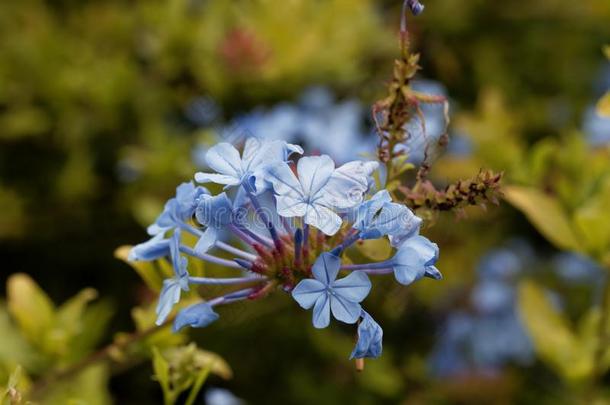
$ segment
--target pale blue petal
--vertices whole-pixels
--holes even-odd
[[[296,287],[292,291],[292,296],[302,308],[307,309],[311,308],[314,304],[321,294],[325,294],[326,286],[317,280],[311,279],[304,279],[298,283]]]
[[[421,219],[414,215],[412,211],[407,207],[403,205],[394,203],[385,203],[377,214],[372,217],[367,229],[362,237],[365,238],[369,234],[374,237],[379,237],[385,235],[409,235],[413,236],[419,232],[419,228],[421,224]]]
[[[245,172],[248,172],[256,168],[257,165],[260,164],[260,159],[256,158],[261,156],[261,147],[263,143],[262,141],[254,137],[249,137],[245,142],[241,160],[242,162],[242,166]]]
[[[335,168],[333,160],[328,155],[324,155],[320,156],[310,156],[299,159],[297,166],[297,171],[304,195],[310,198],[315,197],[318,193],[326,184],[332,175]]]
[[[203,302],[187,307],[179,312],[173,324],[173,331],[177,332],[181,329],[186,326],[201,328],[207,326],[218,319],[219,315],[213,310],[212,306],[205,302]]]
[[[204,195],[209,195],[209,191],[205,188],[200,186],[195,186],[191,181],[183,183],[177,187],[175,200],[177,204],[176,211],[176,218],[184,221],[191,218],[197,205],[198,200]]]
[[[395,276],[398,282],[402,284],[407,285],[423,277],[426,273],[426,268],[433,265],[438,255],[438,249],[437,245],[431,242],[423,236],[417,235],[406,240],[400,247],[398,251],[392,260]]]
[[[371,283],[367,274],[361,271],[355,271],[347,276],[332,283],[332,289],[339,295],[347,300],[358,303],[365,299],[371,289]]]
[[[215,172],[233,177],[240,180],[243,174],[241,158],[236,148],[232,145],[223,141],[211,148],[206,154],[206,162]]]
[[[331,304],[331,308],[333,316],[338,320],[350,324],[355,323],[358,319],[360,315],[362,309],[360,304],[355,302],[350,301],[337,294],[338,295],[331,295],[330,300]]]
[[[160,293],[159,300],[156,309],[157,319],[155,324],[160,325],[166,320],[173,307],[180,299],[181,291],[181,287],[179,283],[176,279],[168,279],[164,280],[162,289]]]
[[[181,241],[181,233],[179,229],[176,229],[170,240],[169,244],[170,248],[170,253],[174,270],[177,277],[180,278],[188,276],[187,266],[188,260],[184,257],[181,256],[179,249]]]
[[[305,215],[307,211],[308,205],[301,200],[300,197],[297,199],[290,195],[285,195],[279,196],[279,194],[276,198],[276,206],[278,215],[285,217],[300,217]]]
[[[378,358],[382,353],[382,347],[383,331],[379,324],[366,312],[362,310],[362,319],[358,326],[358,340],[350,356],[350,359],[359,358]]]
[[[200,183],[208,183],[210,182],[223,185],[232,186],[239,185],[241,182],[241,178],[239,177],[229,175],[209,173],[201,172],[197,172],[195,175],[195,180]]]
[[[324,328],[328,326],[330,322],[330,302],[328,294],[324,293],[319,296],[315,303],[313,311],[313,317],[312,319],[314,327],[319,329]]]
[[[358,205],[362,202],[364,193],[368,191],[372,172],[377,169],[379,163],[375,162],[354,161],[345,164],[335,170],[326,184],[324,188],[324,199],[325,203],[338,209],[348,209]]]
[[[306,205],[306,210],[304,220],[306,224],[313,226],[321,231],[325,234],[331,236],[333,235],[341,228],[342,220],[337,214],[325,206],[315,203]]]
[[[216,228],[208,227],[202,235],[194,246],[194,250],[198,253],[205,253],[209,251],[213,247],[217,240],[218,232]]]
[[[201,197],[196,209],[195,214],[197,221],[203,225],[218,228],[225,226],[232,222],[233,216],[233,204],[224,191],[222,194],[211,196],[206,195]]]
[[[337,276],[341,263],[340,258],[328,252],[323,252],[317,259],[312,267],[312,273],[316,280],[320,281],[324,286],[330,286],[335,280]]]
[[[290,198],[296,201],[304,201],[305,199],[301,185],[289,166],[285,163],[278,163],[268,168],[267,179],[272,185],[276,196]]]
[[[137,245],[132,248],[129,253],[128,260],[133,261],[150,261],[158,259],[162,257],[170,255],[169,240],[164,238],[164,234],[160,233],[149,240],[143,243]]]
[[[419,256],[424,262],[426,266],[431,266],[435,264],[438,258],[439,254],[439,249],[437,244],[432,242],[423,236],[419,235],[416,235],[404,241],[398,250],[405,248],[411,249],[417,252]]]

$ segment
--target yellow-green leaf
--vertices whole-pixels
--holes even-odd
[[[558,373],[568,380],[581,380],[590,376],[593,369],[592,357],[587,355],[589,349],[581,347],[581,343],[571,330],[566,319],[553,306],[543,290],[532,281],[524,281],[519,287],[519,311],[522,319],[534,344],[536,351],[541,359],[547,363]]]
[[[505,198],[514,206],[525,214],[528,219],[536,228],[539,232],[560,249],[580,251],[580,245],[572,227],[567,214],[556,199],[535,188],[516,186],[506,186],[503,190],[505,194]]]
[[[53,304],[46,294],[34,281],[31,277],[23,273],[18,273],[9,277],[7,284],[8,307],[11,314],[17,322],[24,336],[30,341],[38,345],[42,345],[46,337],[47,332],[52,328],[55,318],[55,312]]]
[[[604,255],[610,252],[610,217],[609,213],[610,201],[610,179],[603,184],[598,193],[587,201],[576,210],[574,217],[574,223],[579,232],[582,236],[582,246],[597,260],[601,259]]]

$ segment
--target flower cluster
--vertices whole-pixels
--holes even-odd
[[[152,260],[167,258],[173,264],[174,276],[164,282],[157,309],[158,325],[166,322],[174,305],[179,302],[181,294],[194,286],[216,285],[239,286],[224,295],[186,307],[178,312],[173,324],[176,331],[186,326],[203,327],[219,318],[213,307],[242,300],[256,300],[277,289],[289,293],[300,306],[306,309],[313,308],[313,325],[317,328],[327,328],[332,317],[341,322],[358,325],[358,340],[352,354],[352,358],[377,357],[381,354],[383,333],[379,324],[360,306],[371,290],[370,276],[392,274],[400,284],[407,285],[425,276],[440,280],[441,274],[434,266],[439,254],[438,246],[419,234],[421,221],[408,207],[394,202],[387,190],[380,190],[371,195],[374,188],[373,174],[379,163],[371,161],[352,161],[338,167],[328,155],[300,157],[296,163],[289,156],[303,154],[302,148],[282,141],[264,141],[248,138],[241,153],[230,143],[219,143],[205,153],[206,164],[214,173],[196,173],[195,180],[198,184],[213,183],[224,185],[224,191],[214,196],[205,187],[188,182],[178,186],[176,196],[168,201],[163,212],[148,229],[151,239],[132,248],[130,260]],[[396,251],[391,259],[374,263],[346,263],[344,252],[360,240],[387,238]],[[189,274],[187,256],[225,267],[242,273],[222,278],[194,277]],[[198,241],[191,247],[184,243],[182,233],[193,234]],[[239,248],[223,240],[241,243]],[[224,258],[212,251],[225,251]],[[233,260],[225,258],[228,253]]]

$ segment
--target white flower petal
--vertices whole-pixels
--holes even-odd
[[[311,198],[315,197],[318,193],[327,183],[334,170],[334,163],[330,157],[328,155],[304,157],[299,160],[297,166],[297,170],[302,188],[305,196]]]
[[[233,145],[224,142],[216,145],[207,151],[205,158],[208,165],[218,173],[240,179],[242,175],[242,165],[239,153]]]
[[[313,226],[330,236],[334,235],[340,228],[343,220],[334,212],[328,208],[322,205],[314,203],[307,206],[307,208],[304,219],[305,223]]]

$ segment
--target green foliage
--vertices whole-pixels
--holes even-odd
[[[94,289],[85,289],[62,305],[56,308],[49,298],[28,275],[20,273],[11,276],[7,282],[8,300],[8,307],[11,314],[17,323],[24,338],[42,354],[47,362],[59,364],[70,363],[88,353],[101,337],[110,318],[111,313],[107,305],[92,307],[87,304],[98,296]]]
[[[602,319],[600,308],[594,307],[583,315],[577,327],[573,327],[563,314],[552,303],[542,287],[532,281],[524,281],[519,287],[519,307],[521,316],[533,340],[540,358],[544,361],[568,382],[581,385],[591,379],[595,370],[597,360],[601,369],[596,372],[603,372],[610,367],[610,353],[606,352],[602,359],[598,359],[599,354],[598,349],[600,342],[599,330]],[[606,319],[606,328],[610,325],[610,321]]]
[[[215,374],[225,379],[232,378],[232,371],[226,362],[217,355],[197,348],[196,344],[192,343],[185,346],[178,346],[166,349],[162,352],[156,347],[152,347],[154,376],[159,383],[163,392],[165,405],[174,404],[182,393],[190,389],[186,404],[193,404],[199,392],[210,373]]]
[[[9,277],[7,284],[7,313],[4,307],[0,308],[0,325],[3,331],[0,340],[0,378],[4,379],[10,367],[16,367],[10,378],[6,393],[14,403],[20,403],[15,398],[27,398],[36,384],[31,384],[29,375],[40,376],[49,375],[78,361],[91,352],[106,331],[106,327],[112,312],[108,304],[103,302],[90,304],[98,296],[94,289],[85,289],[58,307],[54,305],[45,292],[26,274],[18,273]],[[68,381],[63,381],[53,385],[36,394],[44,398],[45,403],[54,404],[62,404],[71,401],[84,401],[88,404],[106,404],[111,402],[106,386],[109,373],[105,365],[96,365],[88,368]]]
[[[505,198],[512,204],[523,212],[537,229],[549,240],[560,249],[579,251],[579,241],[573,230],[569,219],[558,201],[552,197],[535,188],[529,188],[516,186],[504,187]]]

